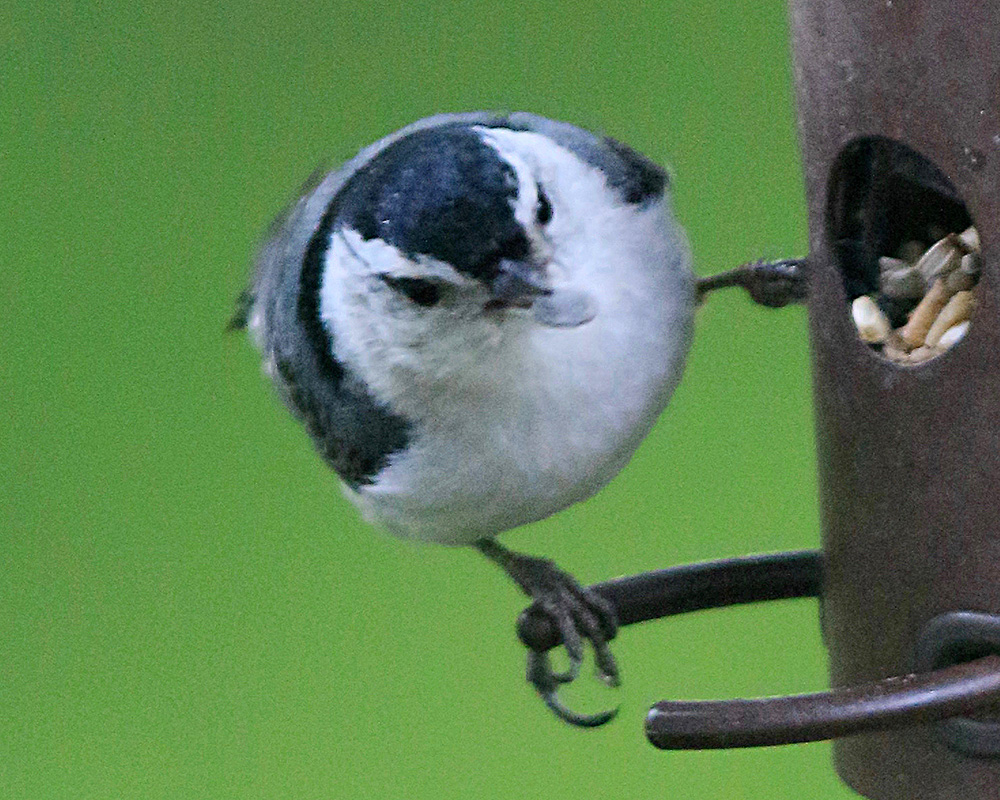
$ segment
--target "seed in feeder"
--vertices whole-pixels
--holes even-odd
[[[955,292],[970,290],[978,281],[981,269],[980,262],[980,257],[978,253],[968,253],[962,256],[959,267],[947,277],[948,288]]]
[[[975,226],[971,226],[957,236],[961,245],[966,251],[978,253],[981,249],[978,231]]]
[[[936,278],[949,273],[958,267],[963,253],[958,244],[957,236],[950,234],[935,243],[920,257],[915,266],[929,283]]]
[[[886,255],[879,258],[879,293],[856,298],[852,303],[852,316],[860,337],[873,346],[878,345],[884,357],[897,363],[916,364],[934,357],[951,347],[965,335],[974,304],[972,290],[979,281],[981,270],[980,245],[977,228],[971,226],[960,233],[950,233],[938,227],[928,229],[928,237],[937,240],[929,247],[917,239],[902,241],[897,250],[897,258]]]
[[[888,320],[871,297],[862,294],[852,302],[852,316],[860,338],[867,343],[875,344],[884,342],[892,330]]]
[[[969,321],[967,320],[953,326],[943,333],[938,341],[938,349],[943,350],[949,349],[959,342],[965,335],[969,327]]]
[[[878,259],[880,274],[884,275],[891,272],[910,267],[911,263],[903,259],[889,256],[883,256]]]
[[[906,362],[912,364],[921,363],[930,359],[942,352],[937,348],[924,345],[906,354]]]
[[[910,353],[902,347],[897,335],[891,333],[881,350],[882,355],[890,360],[898,363],[908,361]]]
[[[916,268],[896,259],[882,258],[880,264],[890,261],[902,264],[901,268],[882,271],[881,277],[881,293],[887,297],[897,300],[910,300],[917,301],[922,298],[926,290],[926,283],[921,273]]]
[[[971,291],[958,291],[946,304],[932,324],[924,339],[924,344],[930,346],[939,346],[943,335],[957,324],[968,320],[971,314],[973,300]]]
[[[944,280],[939,277],[933,284],[928,292],[913,311],[907,323],[899,331],[900,338],[908,349],[915,349],[924,344],[926,335],[937,316],[947,303],[951,295]]]

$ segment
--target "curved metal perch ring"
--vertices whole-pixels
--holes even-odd
[[[714,701],[662,701],[651,708],[646,721],[646,734],[652,744],[663,749],[708,749],[767,746],[813,741],[946,720],[942,733],[952,747],[981,755],[1000,755],[1000,723],[957,719],[1000,699],[1000,617],[958,611],[934,619],[928,625],[918,647],[917,662],[922,671],[855,686],[807,695]],[[591,587],[615,606],[621,626],[688,612],[753,602],[804,597],[821,597],[823,556],[816,550],[743,557],[671,568],[597,584]],[[559,644],[558,636],[547,617],[532,605],[518,619],[518,636],[531,651],[540,655]]]

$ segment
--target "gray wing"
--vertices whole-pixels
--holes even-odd
[[[323,252],[328,242],[313,244],[314,237],[324,235],[324,217],[344,182],[357,168],[355,159],[343,168],[326,175],[315,188],[303,195],[272,227],[272,231],[259,256],[255,278],[250,289],[242,296],[233,323],[239,325],[241,313],[262,354],[265,371],[269,374],[287,406],[302,421],[321,455],[346,483],[354,487],[369,483],[387,463],[390,455],[406,446],[410,435],[407,421],[393,414],[374,400],[363,383],[335,356],[336,345],[316,315],[302,300],[304,269],[311,245],[314,252],[321,243]]]

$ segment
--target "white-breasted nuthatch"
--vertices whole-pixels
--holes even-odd
[[[571,662],[568,674],[553,673],[544,654],[529,654],[529,679],[554,711],[572,724],[599,725],[614,713],[585,716],[571,712],[557,701],[556,687],[576,675],[586,639],[593,643],[599,674],[612,685],[619,675],[606,643],[615,635],[615,613],[607,602],[544,559],[514,553],[494,541],[503,531],[541,519],[594,494],[622,469],[666,405],[682,374],[700,289],[690,269],[688,245],[671,209],[665,170],[618,141],[531,114],[464,113],[435,116],[412,124],[370,146],[307,192],[274,229],[234,323],[248,326],[278,390],[367,519],[402,537],[475,547],[500,566],[553,617]]]

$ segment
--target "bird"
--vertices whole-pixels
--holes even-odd
[[[608,601],[545,558],[509,550],[496,539],[502,533],[550,516],[597,493],[624,467],[663,411],[680,380],[692,340],[695,310],[705,293],[730,284],[758,290],[766,304],[783,304],[800,291],[795,263],[752,264],[705,284],[694,277],[686,237],[672,210],[668,171],[617,139],[530,113],[444,113],[417,121],[366,147],[343,166],[317,178],[273,225],[229,328],[246,328],[261,354],[264,370],[365,519],[401,538],[474,548],[504,571],[552,620],[568,656],[568,670],[555,672],[546,653],[528,652],[528,680],[555,715],[574,726],[593,727],[611,720],[616,710],[582,715],[560,702],[557,689],[577,677],[587,642],[592,648],[598,677],[614,687],[620,674],[609,645],[617,630],[616,613]]]

